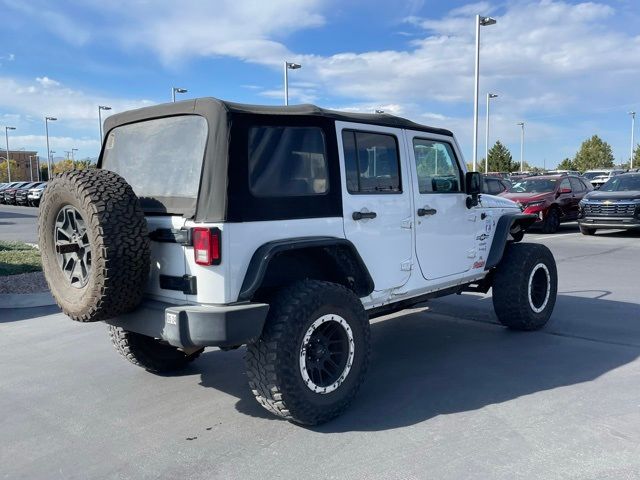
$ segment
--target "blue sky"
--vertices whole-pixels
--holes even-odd
[[[583,140],[596,133],[611,143],[617,162],[628,159],[630,144],[630,110],[640,110],[640,3],[635,0],[592,1],[518,0],[476,2],[417,0],[402,2],[351,0],[210,0],[156,1],[140,0],[0,0],[3,24],[0,34],[0,125],[12,125],[11,148],[35,149],[45,156],[44,115],[59,117],[50,127],[51,148],[59,155],[78,147],[77,158],[94,157],[99,149],[97,104],[111,105],[114,112],[169,101],[172,85],[189,89],[184,97],[211,96],[247,103],[282,104],[282,60],[301,62],[303,68],[290,73],[290,103],[313,103],[326,107],[371,112],[378,108],[427,124],[449,128],[457,134],[467,161],[471,159],[473,96],[474,14],[495,16],[497,25],[482,28],[480,104],[479,159],[484,153],[484,95],[490,91],[498,94],[491,107],[491,142],[501,139],[519,159],[519,120],[526,123],[525,160],[535,165],[553,167],[564,157],[573,155]]]

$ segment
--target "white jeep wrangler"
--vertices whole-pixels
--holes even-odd
[[[52,293],[65,314],[77,321],[107,321],[115,348],[130,361],[154,373],[183,368],[209,346],[231,349],[246,344],[247,376],[256,399],[270,412],[301,424],[320,424],[342,413],[357,394],[367,368],[370,346],[369,319],[444,295],[493,289],[493,301],[499,322],[516,330],[540,329],[550,317],[557,295],[557,272],[553,255],[543,245],[518,243],[536,216],[523,215],[514,202],[481,193],[480,174],[467,172],[453,133],[388,115],[350,114],[308,106],[276,107],[248,106],[204,98],[128,111],[105,120],[105,136],[97,169],[67,172],[52,179],[41,200],[39,231],[44,271]]]

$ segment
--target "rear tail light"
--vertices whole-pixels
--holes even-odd
[[[196,264],[201,265],[218,265],[221,261],[221,231],[217,228],[207,228],[197,227],[193,229],[192,236],[194,251],[194,259]]]

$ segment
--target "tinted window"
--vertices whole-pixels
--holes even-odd
[[[267,127],[253,127],[249,129],[248,148],[249,186],[252,194],[258,197],[271,197],[304,196],[324,194],[329,190],[324,136],[321,129],[316,127],[291,127],[269,126]]]
[[[419,189],[419,193],[448,193],[461,191],[460,184],[460,172],[452,150],[449,144],[441,142],[415,138],[413,141],[414,152]],[[496,188],[492,184],[491,189]]]
[[[580,180],[576,178],[569,178],[570,182],[573,192],[582,192],[584,189],[584,187]]]
[[[395,136],[368,132],[350,131],[346,130],[342,131],[347,187],[348,193],[401,193],[399,158],[397,142]]]
[[[206,120],[201,116],[189,115],[162,118],[125,125],[113,129],[106,138],[102,163],[102,167],[114,171],[124,177],[131,186],[138,197],[149,197],[157,199],[193,199],[197,197],[208,129]]]
[[[571,186],[568,179],[564,178],[562,181],[559,188],[562,189],[571,189]]]

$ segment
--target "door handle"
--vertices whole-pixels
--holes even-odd
[[[353,212],[352,216],[353,220],[358,221],[358,220],[367,219],[373,219],[377,217],[377,214],[374,212],[365,212],[355,211],[357,212]]]
[[[418,216],[427,216],[434,215],[438,212],[437,211],[436,209],[425,207],[427,208],[419,208],[417,211]]]

